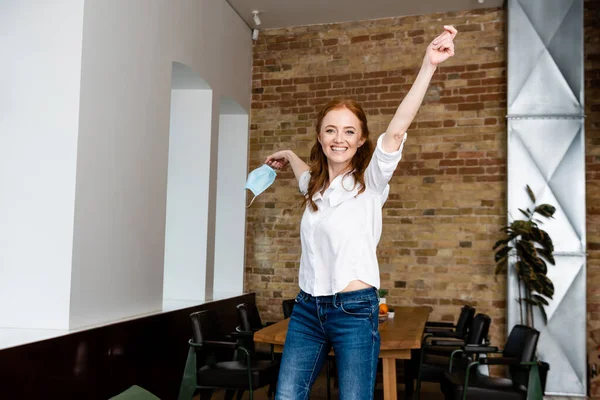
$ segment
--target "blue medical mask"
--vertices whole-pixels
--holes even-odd
[[[251,190],[255,196],[247,207],[251,205],[255,198],[267,189],[274,181],[276,177],[276,171],[268,165],[264,164],[262,166],[250,172],[248,176],[245,188]]]

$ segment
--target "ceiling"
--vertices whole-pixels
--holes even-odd
[[[505,0],[346,0],[226,0],[247,24],[251,28],[268,29],[295,26],[364,20],[411,15],[421,15],[442,12],[457,11],[481,8],[501,7]],[[260,14],[261,25],[257,27],[253,20],[253,10],[258,10]]]

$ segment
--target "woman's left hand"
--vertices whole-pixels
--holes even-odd
[[[424,62],[436,66],[454,55],[454,44],[453,40],[457,34],[457,30],[451,25],[445,25],[444,27],[445,31],[431,42],[427,48],[424,60]]]

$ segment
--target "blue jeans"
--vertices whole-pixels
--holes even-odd
[[[340,400],[364,400],[373,399],[376,371],[380,345],[380,339],[378,327],[378,297],[375,288],[344,292],[329,296],[321,296],[315,297],[302,291],[298,294],[289,324],[280,369],[275,400],[296,400],[309,398],[310,390],[322,368],[330,349],[334,349],[338,373],[339,395]]]

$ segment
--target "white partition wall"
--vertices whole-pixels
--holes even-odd
[[[247,173],[248,149],[247,135],[249,120],[248,113],[240,106],[232,100],[222,98],[220,108],[219,132],[218,175],[215,239],[214,284],[214,293],[224,294],[229,293],[238,293],[243,292],[245,231],[245,194],[244,187]]]
[[[68,325],[69,311],[72,241],[77,148],[83,19],[84,8],[82,0],[67,0],[59,2],[29,1],[3,1],[0,7],[0,47],[2,55],[0,65],[0,327],[35,327],[60,328]],[[55,22],[60,20],[60,30]]]
[[[0,134],[0,326],[51,328],[77,328],[156,311],[162,309],[171,111],[171,78],[173,61],[186,65],[210,86],[213,98],[229,97],[248,111],[250,105],[252,44],[249,29],[225,0],[66,0],[58,2],[35,0],[3,0],[0,15],[0,42],[2,49],[0,107]],[[205,290],[213,286],[219,111],[218,99],[209,112],[210,127],[201,134],[209,144],[196,154],[207,175],[207,194],[199,185],[194,195],[208,199],[196,216],[199,247],[197,258],[205,258],[206,275]],[[193,100],[183,96],[176,96],[178,104]],[[247,141],[247,130],[239,140]]]
[[[143,0],[89,0],[85,2],[79,141],[71,313],[71,326],[79,326],[103,319],[112,319],[161,309],[163,297],[164,255],[168,168],[172,62],[184,63],[212,88],[214,98],[225,94],[248,107],[250,98],[251,42],[247,27],[226,2],[209,0],[179,0],[175,1]],[[205,236],[207,243],[198,243],[199,247],[206,246],[206,271],[212,270],[210,238],[214,237],[215,212],[211,208],[211,182],[217,171],[209,170]],[[210,149],[210,164],[218,157],[212,146],[218,135],[218,109],[212,106],[210,131],[202,134],[211,137],[204,147]],[[205,152],[197,157],[207,157]]]
[[[171,110],[170,123],[165,244],[164,286],[163,295],[166,300],[204,300],[206,280],[206,257],[208,206],[212,103],[213,92],[205,81],[189,68],[179,63],[174,63],[171,96]]]

